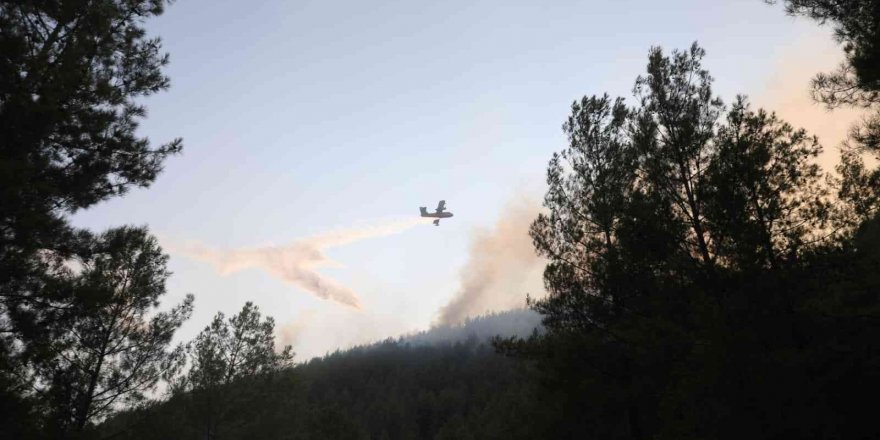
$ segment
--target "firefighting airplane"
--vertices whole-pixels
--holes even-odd
[[[428,217],[437,218],[433,222],[434,226],[439,226],[439,222],[441,218],[446,218],[453,217],[453,213],[449,212],[444,212],[446,204],[445,200],[440,200],[438,205],[434,213],[429,213],[426,207],[420,207],[421,217]]]

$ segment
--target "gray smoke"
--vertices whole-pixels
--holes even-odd
[[[280,350],[289,345],[293,347],[297,345],[303,332],[315,318],[316,316],[314,311],[307,310],[302,312],[293,320],[287,322],[276,328],[276,334],[278,343],[276,348]]]
[[[509,203],[503,210],[503,215],[490,230],[479,230],[474,233],[471,244],[469,258],[460,275],[460,287],[454,297],[439,310],[435,325],[454,325],[463,322],[467,317],[522,307],[525,303],[526,293],[537,298],[545,295],[542,275],[546,261],[537,255],[528,232],[529,227],[540,211],[538,203],[525,199],[518,199]]]

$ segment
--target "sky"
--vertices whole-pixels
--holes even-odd
[[[427,328],[472,314],[524,305],[526,293],[540,297],[542,260],[532,253],[526,227],[539,209],[547,160],[566,145],[561,126],[574,99],[601,93],[630,97],[634,78],[644,71],[650,46],[685,49],[696,40],[707,50],[705,65],[716,79],[714,91],[729,103],[738,92],[819,134],[826,145],[837,144],[854,114],[837,113],[833,119],[809,100],[807,85],[812,74],[833,69],[841,55],[828,30],[810,21],[786,16],[779,7],[756,0],[705,1],[694,0],[534,1],[258,1],[178,0],[145,26],[170,54],[171,89],[144,100],[149,113],[139,132],[156,144],[183,137],[184,153],[168,159],[164,171],[149,189],[139,189],[74,215],[74,224],[99,230],[124,224],[149,225],[171,257],[165,308],[195,293],[195,314],[178,332],[178,341],[191,340],[218,311],[230,316],[250,300],[275,319],[279,340],[293,345],[300,361],[341,348]],[[416,220],[419,205],[433,208],[441,198],[455,215],[437,227]]]

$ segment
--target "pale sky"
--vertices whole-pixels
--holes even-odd
[[[168,249],[191,242],[214,250],[281,246],[331,232],[379,226],[418,215],[418,206],[433,208],[441,197],[456,216],[435,227],[427,223],[325,249],[318,260],[336,262],[314,270],[358,296],[360,310],[316,295],[277,272],[249,266],[219,274],[215,263],[172,251],[166,308],[188,293],[196,294],[195,314],[179,333],[179,340],[190,340],[219,311],[232,315],[249,299],[274,318],[302,361],[338,348],[428,328],[461,287],[462,278],[472,279],[470,250],[505,246],[474,246],[472,240],[490,233],[515,200],[540,200],[547,160],[566,143],[560,128],[574,98],[603,92],[630,97],[634,78],[643,72],[649,47],[686,48],[696,39],[707,51],[706,65],[717,80],[715,90],[728,103],[740,92],[763,105],[774,106],[800,124],[825,124],[816,131],[830,139],[845,131],[845,124],[831,124],[807,98],[807,81],[815,72],[832,69],[840,55],[828,31],[805,19],[794,19],[760,0],[586,1],[575,2],[467,1],[257,1],[179,0],[146,26],[152,35],[161,36],[170,55],[171,89],[147,100],[149,115],[140,130],[155,143],[183,137],[184,154],[170,158],[155,184],[75,215],[75,224],[96,229],[125,224],[148,225]],[[494,307],[506,307],[540,283],[539,271],[528,271],[532,278]]]

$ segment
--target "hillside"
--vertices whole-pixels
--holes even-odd
[[[515,309],[502,312],[492,313],[481,316],[468,318],[462,323],[458,325],[451,325],[433,327],[429,330],[401,336],[399,341],[419,345],[429,345],[452,342],[463,341],[473,338],[481,342],[487,341],[496,336],[509,337],[507,336],[527,337],[535,330],[541,330],[541,319],[539,314],[529,309]]]
[[[494,336],[528,336],[540,323],[539,316],[530,310],[514,310],[470,319],[458,326],[446,326],[333,353],[298,365],[265,383],[236,384],[209,398],[210,404],[227,406],[222,420],[214,426],[204,416],[205,410],[199,400],[206,396],[178,397],[147,410],[128,413],[104,424],[104,433],[130,439],[202,438],[206,429],[213,430],[216,438],[369,439],[458,439],[495,437],[502,433],[502,438],[526,438],[534,435],[534,425],[519,422],[528,419],[536,420],[543,412],[536,406],[534,388],[526,378],[529,366],[496,353],[489,340]],[[135,427],[118,434],[119,430],[133,423]]]

